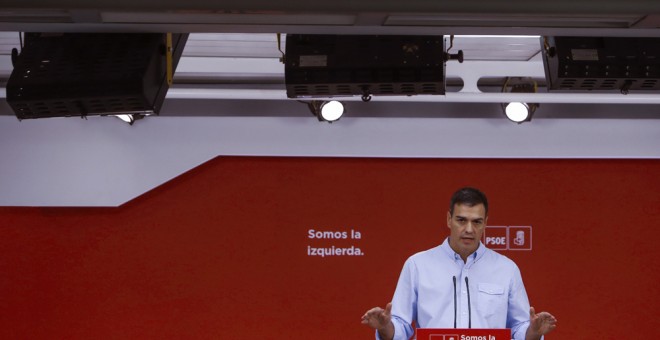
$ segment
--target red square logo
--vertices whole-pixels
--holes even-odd
[[[484,232],[484,235],[482,241],[486,246],[488,248],[494,250],[508,250],[508,241],[507,226],[487,226]]]
[[[508,238],[509,250],[532,250],[532,226],[510,226],[509,231]]]

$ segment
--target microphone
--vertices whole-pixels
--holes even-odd
[[[471,328],[471,309],[470,296],[470,292],[468,280],[468,278],[466,275],[465,280],[467,293],[468,305],[469,324],[469,328]]]
[[[457,299],[456,294],[457,296],[456,289],[456,276],[453,276],[454,297],[454,328],[456,328],[457,309]]]

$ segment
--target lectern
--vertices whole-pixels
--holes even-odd
[[[416,340],[511,340],[511,329],[442,329],[422,328],[418,328]]]

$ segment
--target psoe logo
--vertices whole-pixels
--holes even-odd
[[[482,240],[487,247],[494,250],[508,250],[508,228],[505,226],[487,226],[484,232],[484,239]]]
[[[489,248],[495,250],[532,250],[532,226],[487,226],[483,236],[482,242]]]
[[[508,226],[509,240],[509,250],[532,250],[532,226]]]

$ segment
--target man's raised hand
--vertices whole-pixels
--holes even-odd
[[[375,307],[369,310],[362,316],[361,320],[362,324],[368,325],[370,327],[378,331],[381,339],[392,339],[394,335],[394,326],[391,320],[391,315],[392,303],[387,303],[385,310],[379,307]]]
[[[391,312],[392,304],[388,303],[385,309],[379,307],[375,307],[367,311],[362,317],[362,323],[369,326],[374,329],[379,330],[385,328],[391,321]]]
[[[530,309],[530,324],[528,328],[526,339],[540,339],[540,337],[550,332],[556,328],[557,320],[554,316],[547,312],[541,312],[537,314],[532,306]]]

